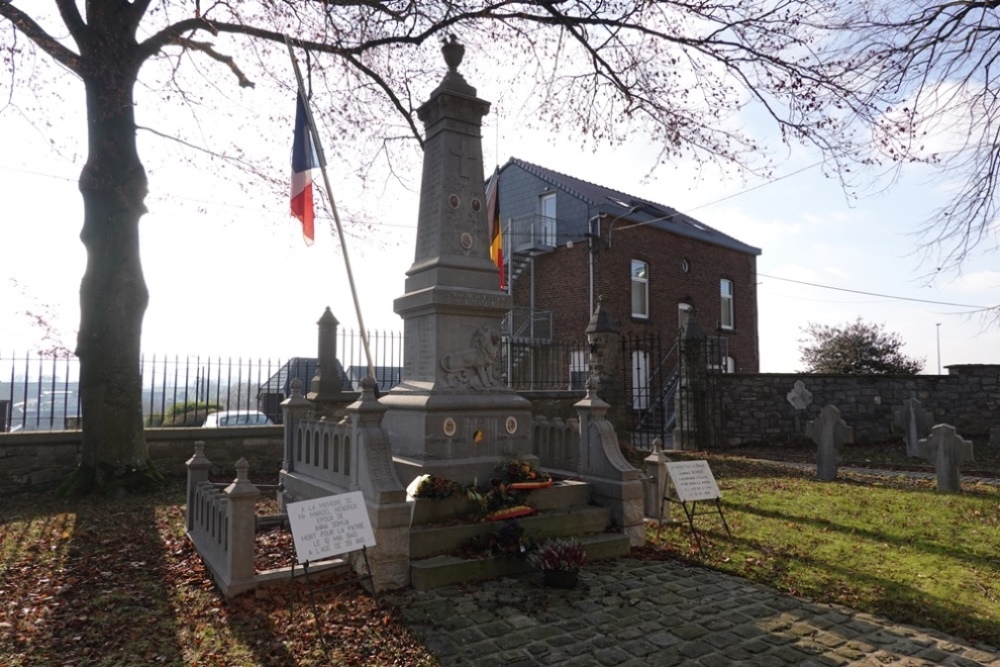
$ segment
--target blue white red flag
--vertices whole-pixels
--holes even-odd
[[[291,202],[291,213],[301,221],[304,239],[308,246],[314,242],[314,217],[312,175],[312,170],[321,166],[309,128],[308,116],[306,111],[305,102],[300,91],[297,96],[297,103],[292,155]]]

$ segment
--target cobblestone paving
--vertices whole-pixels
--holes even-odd
[[[765,667],[897,666],[1000,667],[1000,649],[930,630],[901,624],[839,605],[813,603],[788,596],[737,577],[668,561],[656,562],[623,559],[590,565],[580,574],[581,587],[568,591],[543,588],[539,574],[446,588],[428,592],[410,591],[396,594],[391,601],[401,606],[407,622],[444,666],[525,667],[552,665],[579,667],[721,667],[742,665]],[[843,474],[934,479],[934,474],[842,467]],[[1000,486],[1000,479],[962,476],[962,482]],[[783,464],[816,471],[813,464]]]
[[[869,665],[974,667],[978,665],[1000,666],[1000,654],[995,648],[959,639],[936,631],[899,624],[841,606],[813,603],[784,595],[734,576],[668,561],[620,560],[589,565],[581,572],[579,589],[567,590],[544,588],[538,574],[423,592],[410,590],[392,595],[389,601],[400,606],[408,625],[445,666],[459,665],[529,667],[551,665],[582,667],[698,666],[715,667],[746,665],[763,667]]]

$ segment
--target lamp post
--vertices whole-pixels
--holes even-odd
[[[595,260],[594,256],[598,249],[596,241],[599,237],[600,228],[598,226],[598,232],[595,236],[593,229],[593,224],[601,219],[601,213],[592,217],[588,221],[588,230],[587,234],[588,238],[589,272],[589,304],[588,319],[593,316],[594,304],[594,264]]]
[[[937,354],[937,372],[939,376],[941,373],[941,362],[940,339],[940,330],[941,322],[936,323],[936,332]]]

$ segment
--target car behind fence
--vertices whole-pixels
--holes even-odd
[[[276,424],[282,422],[281,402],[291,394],[292,381],[300,379],[305,392],[317,371],[316,357],[264,358],[143,354],[140,361],[143,417],[147,426],[201,426],[209,413],[226,410],[260,410]],[[79,429],[81,424],[79,363],[76,358],[29,353],[0,353],[0,432]],[[540,348],[506,343],[501,352],[502,375],[510,387],[527,390],[580,388],[587,347],[582,343],[551,344]],[[403,374],[403,336],[393,332],[373,332],[368,335],[374,369],[369,369],[359,334],[341,329],[337,335],[337,372],[346,391],[359,391],[361,380],[373,371],[380,393],[400,384]]]

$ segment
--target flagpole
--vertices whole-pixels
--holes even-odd
[[[289,39],[285,35],[285,40],[293,67],[297,82],[298,93],[302,98],[311,137],[318,157],[326,191],[344,257],[349,283],[359,325],[370,377],[377,382],[375,371],[370,350],[367,330],[364,323],[344,235],[337,208],[334,201],[331,187],[326,167],[326,162],[317,128],[312,115],[311,108],[306,99],[302,76]]]

